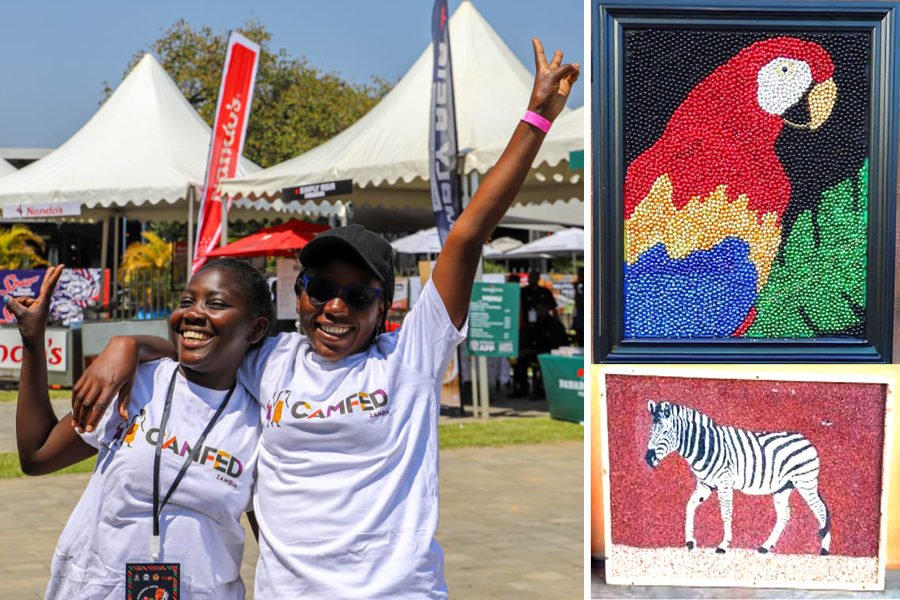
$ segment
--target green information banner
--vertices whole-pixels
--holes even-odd
[[[469,324],[467,346],[469,354],[481,356],[497,356],[514,357],[518,355],[519,331],[520,285],[516,283],[489,283],[475,282],[469,309]]]

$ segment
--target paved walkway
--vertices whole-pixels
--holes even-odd
[[[583,518],[583,446],[579,441],[489,448],[466,448],[441,451],[440,471],[441,499],[441,523],[437,537],[446,553],[446,577],[452,598],[571,599],[583,597],[584,567]],[[82,474],[0,480],[0,598],[11,600],[42,598],[49,575],[49,567],[56,541],[89,476]],[[249,534],[241,573],[250,591],[258,548]]]
[[[17,452],[17,448],[15,434],[15,424],[16,402],[0,402],[0,452]],[[61,417],[71,411],[71,402],[63,400],[54,400],[52,404],[57,417]]]

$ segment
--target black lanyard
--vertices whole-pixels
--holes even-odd
[[[159,482],[161,453],[165,429],[168,421],[179,369],[176,367],[169,385],[155,450],[153,481],[153,533],[151,539],[151,555],[153,560],[158,560],[160,551],[160,516],[163,508],[170,498],[182,479],[194,457],[202,451],[202,444],[227,405],[235,389],[234,383],[219,407],[201,434],[191,452],[187,455],[181,468],[161,503],[159,499]]]

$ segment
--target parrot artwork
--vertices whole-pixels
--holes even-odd
[[[726,337],[742,335],[754,323],[756,298],[765,286],[782,241],[782,220],[791,198],[791,183],[774,149],[784,126],[805,129],[810,136],[829,118],[838,93],[832,77],[834,68],[830,55],[819,44],[790,37],[774,37],[748,45],[696,85],[675,110],[658,140],[628,165],[624,186],[625,250],[625,337]],[[795,123],[785,117],[786,112],[805,99],[808,109],[808,122]]]

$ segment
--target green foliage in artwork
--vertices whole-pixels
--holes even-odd
[[[749,337],[809,337],[840,333],[858,328],[864,319],[866,287],[867,213],[868,165],[866,161],[859,173],[858,179],[847,179],[824,192],[816,216],[810,209],[801,213],[783,245],[767,283],[756,301],[757,317],[745,335]],[[816,223],[818,223],[819,239],[816,243]]]

